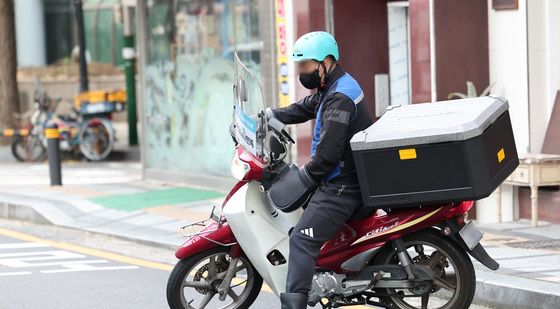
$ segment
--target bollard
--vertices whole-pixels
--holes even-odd
[[[45,136],[47,140],[47,152],[49,168],[50,180],[51,186],[62,185],[61,176],[61,169],[60,146],[60,136],[57,124],[51,121],[47,125],[45,129]]]

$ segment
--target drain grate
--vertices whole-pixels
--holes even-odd
[[[541,240],[539,241],[534,241],[512,242],[508,242],[507,245],[508,246],[519,248],[530,249],[549,249],[560,250],[560,240]]]

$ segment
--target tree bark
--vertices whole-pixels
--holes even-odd
[[[16,75],[17,71],[16,52],[15,24],[14,9],[14,4],[13,0],[0,0],[0,129],[13,128],[16,124],[14,113],[19,109],[17,80]]]

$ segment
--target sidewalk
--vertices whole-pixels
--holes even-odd
[[[502,308],[497,301],[509,300],[509,304],[503,308],[560,308],[560,225],[545,223],[536,228],[532,228],[530,220],[520,220],[522,221],[496,224],[481,224],[477,225],[485,234],[482,242],[490,255],[501,265],[497,271],[490,271],[477,262],[475,266],[477,273],[477,291],[475,297],[479,303]]]
[[[207,217],[213,205],[219,205],[225,196],[225,192],[152,182],[142,181],[140,164],[127,162],[107,163],[66,162],[63,166],[63,187],[52,187],[48,186],[48,169],[46,164],[0,164],[0,217],[20,219],[81,229],[160,246],[175,248],[185,240],[177,231],[178,227]],[[560,225],[546,224],[537,228],[530,227],[530,221],[485,225],[478,225],[485,232],[483,243],[489,252],[502,266],[494,273],[475,261],[477,273],[477,292],[474,302],[496,308],[558,308],[560,303]]]
[[[21,219],[81,229],[176,248],[185,238],[178,232],[178,228],[186,224],[208,217],[213,205],[219,205],[225,196],[223,192],[194,188],[173,186],[162,183],[141,181],[141,164],[128,162],[108,163],[64,162],[63,167],[63,186],[51,187],[48,183],[48,167],[44,164],[0,164],[0,217]]]

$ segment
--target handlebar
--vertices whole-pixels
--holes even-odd
[[[289,143],[294,144],[295,142],[293,139],[285,129],[286,125],[274,117],[270,117],[262,112],[249,116],[258,122],[258,126],[262,126],[262,122],[259,123],[258,121],[264,117],[268,117],[267,126],[268,131],[272,133],[269,137],[266,153],[262,154],[270,164],[274,165],[283,160],[286,155],[287,150],[286,145]],[[237,139],[236,128],[236,123],[231,123],[229,127],[229,133],[236,147],[240,143]]]

